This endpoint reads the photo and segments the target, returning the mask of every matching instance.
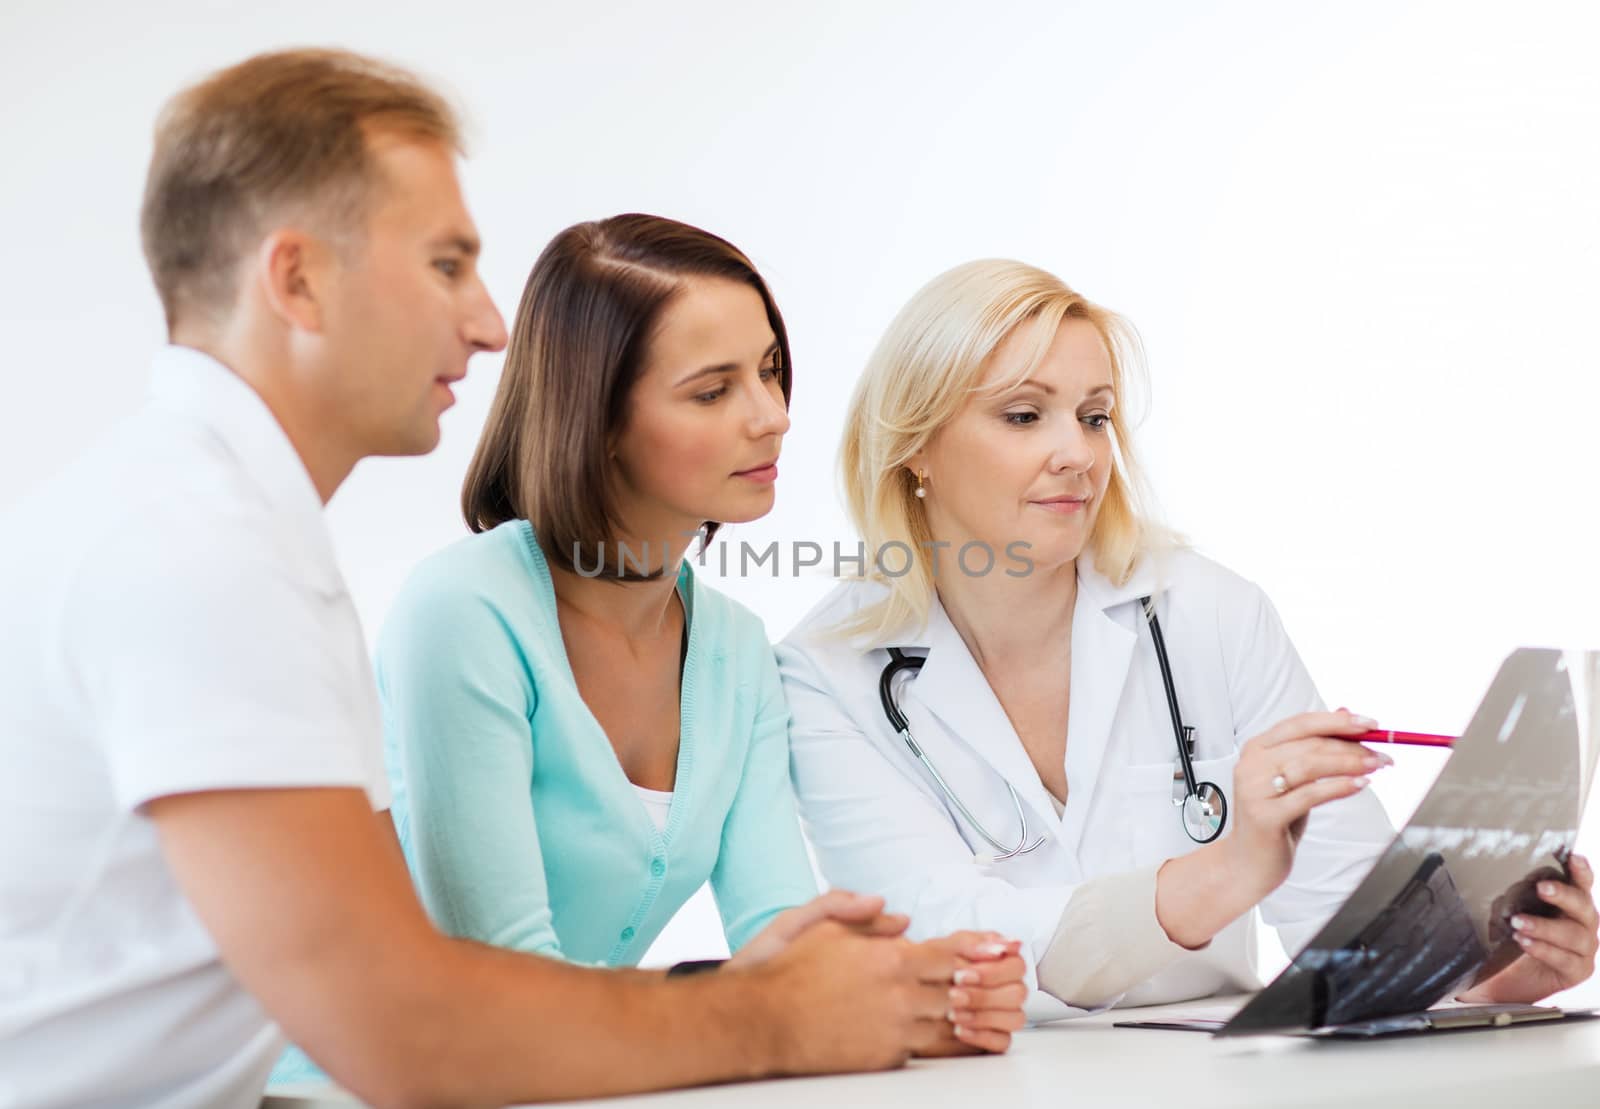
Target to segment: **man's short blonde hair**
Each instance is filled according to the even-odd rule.
[[[408,72],[348,51],[301,49],[258,55],[214,74],[169,100],[158,122],[141,213],[142,246],[171,330],[191,315],[213,317],[232,307],[238,261],[270,228],[270,222],[292,212],[318,222],[329,234],[358,233],[376,178],[367,145],[372,130],[390,131],[440,141],[459,151],[461,145],[458,119],[446,100]]]

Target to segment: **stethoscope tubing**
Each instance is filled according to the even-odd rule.
[[[880,697],[889,721],[908,748],[929,773],[945,798],[955,807],[959,814],[997,853],[992,856],[993,861],[1003,861],[1035,850],[1046,842],[1046,836],[1040,836],[1029,842],[1026,811],[1019,795],[1008,781],[1007,785],[1019,821],[1020,835],[1017,844],[1009,847],[997,840],[965,805],[959,796],[948,784],[934,762],[914,739],[907,719],[895,702],[892,684],[895,677],[903,671],[919,672],[925,660],[915,656],[907,656],[900,648],[890,647],[891,659],[880,675]]]
[[[1148,596],[1140,598],[1141,608],[1145,615],[1151,632],[1173,729],[1182,773],[1184,778],[1186,796],[1198,794],[1198,784],[1194,773],[1189,741],[1190,731],[1183,723],[1164,639],[1159,620],[1156,615],[1152,598]]]
[[[1193,765],[1191,746],[1193,730],[1184,725],[1162,630],[1150,596],[1140,597],[1141,610],[1149,626],[1159,666],[1185,790],[1180,819],[1191,840],[1204,844],[1218,838],[1227,823],[1226,794],[1212,782],[1198,782]],[[1000,861],[1029,853],[1045,843],[1045,835],[1030,841],[1026,810],[1014,786],[1006,782],[1019,820],[1019,840],[1011,848],[997,840],[975,816],[946,781],[932,759],[914,739],[908,719],[897,703],[893,686],[895,678],[903,672],[918,673],[926,660],[921,657],[906,655],[900,647],[888,647],[890,659],[881,672],[879,684],[880,699],[886,718],[916,759],[924,766],[943,795],[981,838],[998,852],[992,859]]]

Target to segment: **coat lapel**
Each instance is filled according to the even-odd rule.
[[[1139,597],[1155,592],[1159,570],[1146,558],[1129,582],[1117,587],[1084,559],[1079,562],[1079,590],[1074,612],[1072,639],[1072,680],[1065,765],[1070,795],[1061,822],[1066,843],[1080,845],[1093,801],[1102,780],[1105,761],[1137,644],[1150,638],[1142,633]]]

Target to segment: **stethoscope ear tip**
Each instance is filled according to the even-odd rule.
[[[973,860],[978,866],[989,866],[994,864],[997,860],[995,856],[991,854],[984,853],[974,855]]]

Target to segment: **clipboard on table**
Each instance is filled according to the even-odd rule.
[[[1417,1012],[1293,1031],[1288,1034],[1324,1039],[1365,1039],[1422,1033],[1504,1028],[1549,1023],[1555,1021],[1600,1017],[1600,1008],[1571,1009],[1551,1006],[1506,1004],[1444,1006]],[[1166,1017],[1113,1022],[1113,1027],[1206,1032],[1214,1034],[1222,1030],[1232,1018],[1170,1014]]]

